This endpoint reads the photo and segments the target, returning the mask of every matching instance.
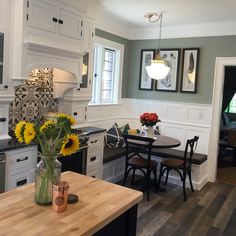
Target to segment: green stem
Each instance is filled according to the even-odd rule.
[[[45,166],[41,168],[43,169],[41,173],[39,173],[39,177],[41,177],[37,180],[38,182],[38,188],[35,197],[36,202],[40,204],[50,203],[52,199],[52,189],[49,188],[51,188],[53,184],[55,184],[58,179],[57,172],[55,169],[56,168],[55,164],[56,160],[55,158],[45,157],[41,157],[42,159],[42,165],[46,165]]]

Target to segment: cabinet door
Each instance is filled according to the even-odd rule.
[[[84,52],[82,67],[82,73],[81,79],[82,77],[82,83],[80,83],[80,84],[79,91],[80,89],[79,96],[81,97],[85,97],[89,99],[91,98],[92,94],[92,71],[93,67],[92,63],[91,52],[86,52],[85,54]]]
[[[9,180],[9,185],[7,186],[7,190],[9,190],[17,188],[22,186],[33,182],[35,177],[35,172],[32,168],[32,170],[26,171],[25,172],[13,175],[10,175]]]
[[[91,83],[91,79],[90,81],[89,77],[90,63],[89,65],[90,56],[89,52],[86,52],[83,56],[82,72],[82,83],[80,84],[80,88],[84,88],[84,89],[88,88]]]
[[[67,10],[63,9],[59,9],[59,21],[58,19],[59,25],[59,33],[60,35],[75,39],[81,39],[82,37],[82,17]]]
[[[28,18],[27,25],[45,31],[56,33],[56,28],[58,24],[57,13],[57,7],[54,5],[41,0],[30,0],[32,1],[27,1],[28,14]]]
[[[84,22],[83,20],[83,51],[85,52],[89,52],[93,50],[93,46],[94,30],[94,25],[91,23],[85,20]]]
[[[76,121],[76,123],[82,123],[86,121],[86,114],[87,108],[85,104],[74,104],[73,109],[73,116]]]
[[[0,33],[0,85],[3,84],[3,63],[4,47],[4,34],[2,33]]]

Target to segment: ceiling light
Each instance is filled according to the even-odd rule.
[[[159,14],[150,12],[150,13],[145,14],[144,17],[148,18],[148,19],[150,23],[154,23],[160,21],[159,41],[158,49],[156,53],[156,56],[154,60],[151,60],[151,65],[147,66],[146,65],[146,70],[149,77],[157,80],[165,78],[168,74],[171,68],[168,62],[162,59],[161,56],[160,51],[161,51],[160,47],[161,39],[162,21],[162,12]]]

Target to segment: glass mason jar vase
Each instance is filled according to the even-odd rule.
[[[61,164],[57,159],[56,157],[49,157],[40,155],[41,159],[36,168],[35,187],[35,202],[40,205],[48,205],[52,203],[52,185],[60,181],[61,173]]]

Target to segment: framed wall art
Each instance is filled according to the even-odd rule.
[[[178,79],[179,71],[179,67],[180,55],[181,49],[161,49],[161,58],[168,62],[170,65],[171,69],[167,76],[164,79],[158,80],[156,82],[155,90],[160,91],[166,91],[177,92]]]
[[[180,91],[182,92],[191,93],[197,93],[197,86],[198,74],[199,60],[200,52],[200,48],[185,48],[183,49],[182,72],[181,83],[181,87]]]
[[[146,70],[146,66],[150,65],[151,64],[151,60],[153,60],[155,55],[155,50],[153,49],[145,49],[141,50],[141,55],[140,70],[139,87],[140,90],[152,90],[153,88],[153,79],[151,79],[148,75]]]

